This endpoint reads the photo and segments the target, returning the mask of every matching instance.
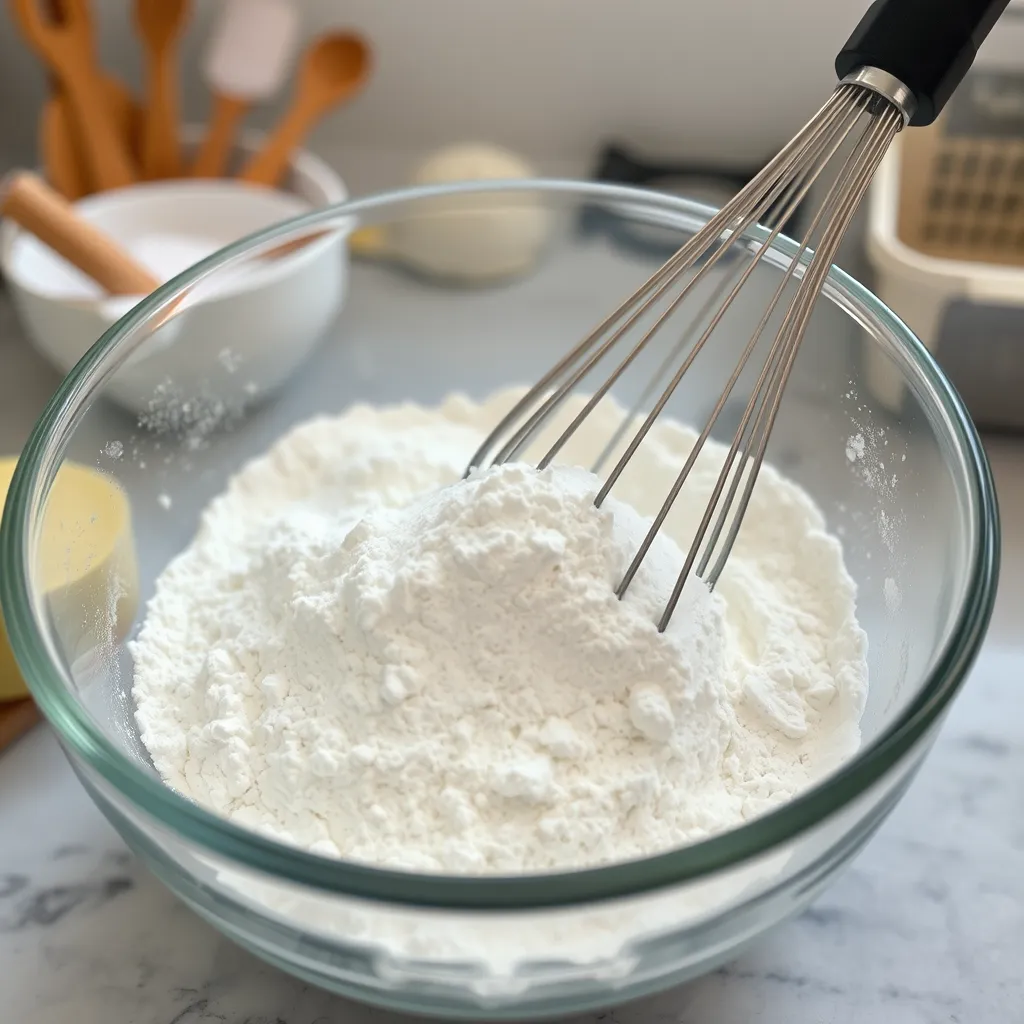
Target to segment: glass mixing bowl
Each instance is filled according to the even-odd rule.
[[[24,451],[4,512],[2,598],[6,624],[23,673],[89,794],[131,847],[182,900],[247,949],[308,981],[368,1002],[425,1013],[478,1019],[552,1015],[625,1000],[704,972],[809,902],[864,845],[907,788],[980,644],[993,606],[998,560],[997,504],[982,447],[959,399],[922,346],[893,314],[855,281],[833,269],[796,364],[769,449],[769,460],[810,492],[845,545],[848,566],[859,587],[859,618],[869,637],[870,684],[860,752],[833,774],[788,804],[727,833],[644,860],[552,875],[470,879],[385,870],[313,856],[219,819],[166,787],[151,766],[133,721],[132,664],[124,642],[139,622],[127,560],[103,561],[89,587],[58,587],[42,570],[41,539],[60,509],[47,498],[66,459],[103,469],[129,497],[140,597],[147,598],[162,567],[193,537],[202,509],[239,467],[300,420],[362,403],[435,402],[454,389],[478,398],[511,383],[532,381],[641,282],[710,215],[708,209],[677,198],[610,186],[564,182],[518,182],[445,187],[377,196],[318,212],[247,239],[199,264],[146,299],[103,337],[58,388]],[[271,273],[263,256],[280,244],[327,230],[355,230],[376,256],[338,264],[348,292],[337,323],[314,355],[275,397],[249,409],[245,341],[227,321],[209,325],[208,343],[155,391],[141,419],[118,405],[137,363],[174,344],[174,315],[197,316],[189,301],[210,285],[234,286],[240,273]],[[795,247],[781,238],[763,260],[708,351],[689,371],[668,412],[701,423]],[[715,435],[729,439],[746,398],[743,380]],[[81,515],[66,544],[89,544],[94,517]],[[460,263],[498,276],[472,283],[452,277]],[[397,246],[420,253],[419,272],[387,253]],[[431,256],[449,261],[445,279],[422,272]],[[887,366],[884,396],[861,368]],[[303,310],[269,310],[286,324]],[[640,227],[650,246],[624,244]],[[303,249],[276,258],[302,261]]]

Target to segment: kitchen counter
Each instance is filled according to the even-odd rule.
[[[612,1012],[575,1018],[576,1024],[602,1020],[640,1024],[990,1024],[1019,1020],[1024,1004],[1019,938],[1024,931],[1024,724],[1019,689],[1024,667],[1024,441],[991,439],[988,446],[997,479],[1005,529],[1001,588],[989,639],[930,757],[910,792],[850,870],[803,916],[771,933],[753,952],[710,976],[663,995]],[[137,863],[80,788],[48,727],[39,727],[0,759],[0,1019],[11,1024],[344,1024],[395,1023],[406,1018],[356,1006],[293,980],[239,950],[183,907]],[[22,341],[6,296],[0,295],[0,450],[16,451],[58,377]]]

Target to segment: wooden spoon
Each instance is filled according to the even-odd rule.
[[[239,175],[240,180],[273,187],[280,182],[288,166],[293,151],[297,149],[316,121],[330,110],[357,93],[367,81],[370,68],[370,49],[359,36],[349,33],[338,33],[319,38],[303,55],[298,73],[297,84],[290,108],[266,142],[262,150],[253,157]]]
[[[41,114],[39,129],[39,146],[42,164],[48,180],[65,198],[73,201],[95,191],[95,187],[89,176],[85,153],[85,142],[81,137],[72,109],[63,90],[59,89],[46,103]],[[132,154],[136,153],[140,123],[138,106],[127,87],[113,76],[103,76],[102,88],[119,136],[126,142]]]
[[[148,180],[181,176],[182,171],[178,107],[177,73],[175,63],[175,45],[188,17],[190,0],[135,0],[135,22],[146,53],[146,72],[147,82],[141,142],[141,168],[143,177]]]
[[[0,185],[0,214],[8,217],[35,236],[113,295],[148,295],[162,283],[140,264],[114,239],[79,215],[67,201],[33,173],[25,171],[11,173]]]
[[[92,48],[91,28],[84,0],[64,0],[64,19],[59,23],[46,20],[38,6],[38,0],[11,0],[11,9],[27,41],[47,65],[59,82],[76,123],[88,128],[80,133],[87,170],[97,189],[106,189],[126,186],[135,182],[136,174],[130,153],[123,139],[119,137],[114,117],[108,108]]]

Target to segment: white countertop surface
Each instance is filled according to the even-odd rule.
[[[904,800],[855,864],[805,915],[776,930],[743,959],[681,989],[606,1013],[576,1018],[577,1024],[600,1020],[628,1024],[1004,1024],[1024,1019],[1021,942],[1024,926],[1024,722],[1019,688],[1024,668],[1024,440],[994,439],[989,442],[1002,507],[1004,535],[1001,587],[989,639],[924,768]],[[297,982],[236,948],[185,909],[135,861],[80,788],[48,727],[38,727],[0,760],[0,1021],[22,1024],[391,1024],[405,1018],[357,1006]],[[22,341],[5,296],[0,295],[0,449],[16,451],[58,377]]]

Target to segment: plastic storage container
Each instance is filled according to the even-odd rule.
[[[936,124],[902,133],[880,168],[870,193],[867,249],[876,274],[875,289],[880,298],[899,314],[932,352],[957,386],[977,423],[994,428],[1024,429],[1024,406],[1019,397],[1024,386],[1024,3],[1012,2],[980,52],[975,65]],[[895,410],[903,400],[902,385],[877,355],[866,351],[866,378],[876,397]]]

